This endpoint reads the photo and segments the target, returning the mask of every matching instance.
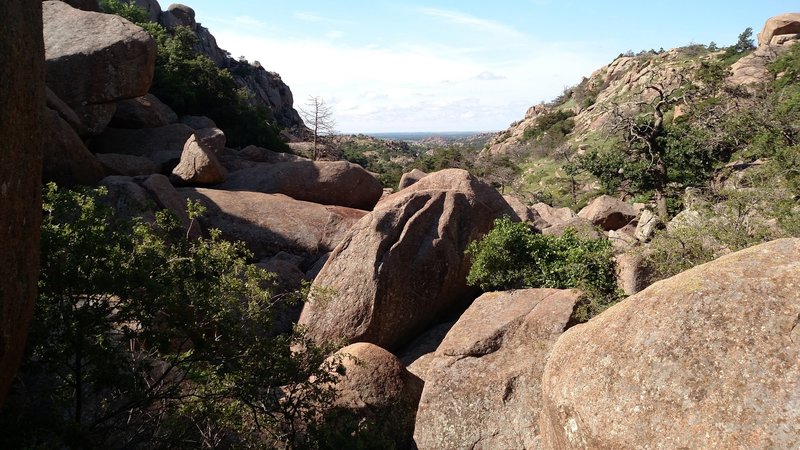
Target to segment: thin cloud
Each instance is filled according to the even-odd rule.
[[[265,24],[259,20],[249,16],[238,16],[233,19],[237,24],[253,26],[262,26]]]
[[[439,18],[454,24],[467,26],[472,29],[508,37],[522,38],[526,35],[513,28],[505,25],[501,23],[477,17],[457,11],[425,7],[417,9],[421,13],[433,17]]]
[[[305,22],[312,23],[344,24],[350,23],[349,22],[342,20],[332,18],[323,16],[306,11],[297,11],[292,14],[294,19]]]
[[[483,81],[491,81],[502,80],[507,79],[507,77],[495,74],[495,73],[488,71],[484,71],[482,72],[473,78],[475,79]]]

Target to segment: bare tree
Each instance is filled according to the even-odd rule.
[[[312,159],[317,160],[321,156],[322,152],[319,145],[320,136],[334,133],[335,123],[332,108],[326,103],[322,97],[316,96],[310,96],[304,107],[300,107],[300,113],[305,123],[311,130],[313,134],[313,155]]]

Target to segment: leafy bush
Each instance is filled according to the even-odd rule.
[[[524,131],[522,139],[524,141],[539,139],[546,135],[551,139],[560,143],[566,135],[570,133],[574,127],[574,119],[575,113],[570,110],[565,110],[555,110],[544,114],[536,119],[535,124]]]
[[[50,184],[45,191],[42,231],[42,270],[39,295],[19,382],[0,415],[0,448],[165,448],[293,446],[311,444],[315,438],[306,431],[325,430],[320,411],[334,399],[334,382],[341,372],[340,359],[325,359],[335,346],[313,344],[302,332],[274,337],[271,322],[272,306],[282,299],[272,294],[272,275],[246,263],[250,255],[242,244],[223,241],[215,230],[208,239],[188,239],[171,214],[158,212],[154,223],[121,220],[101,201],[104,190],[64,191]],[[190,213],[194,219],[202,208],[192,203]]]
[[[472,264],[467,280],[470,285],[476,285],[485,290],[501,290],[523,288],[556,288],[561,289],[574,288],[583,291],[586,295],[576,314],[577,319],[585,321],[602,311],[619,299],[610,243],[606,239],[598,240],[580,238],[573,230],[568,230],[561,236],[550,236],[533,233],[526,223],[513,222],[508,216],[495,221],[493,230],[480,239],[471,243],[466,251],[472,256]]]

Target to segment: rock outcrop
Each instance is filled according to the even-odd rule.
[[[800,329],[797,322],[800,315],[800,239],[777,240],[722,257],[655,284],[605,311],[588,323],[571,328],[555,343],[543,375],[542,447],[551,449],[584,448],[796,448],[800,441],[800,375]]]
[[[773,44],[773,40],[776,36],[785,35],[795,35],[800,34],[800,13],[787,13],[769,18],[766,22],[762,30],[758,35],[758,46]]]
[[[448,312],[469,302],[476,293],[465,284],[470,262],[464,252],[468,244],[490,230],[495,218],[507,215],[519,220],[499,193],[463,170],[449,169],[429,175],[410,187],[387,198],[372,212],[355,224],[336,248],[314,282],[314,287],[323,289],[330,294],[323,297],[311,296],[303,309],[300,324],[307,327],[309,336],[317,340],[344,339],[350,342],[370,342],[390,350],[395,350]]]
[[[178,123],[157,128],[137,129],[106,128],[101,135],[92,137],[88,143],[90,150],[96,153],[112,153],[146,157],[159,164],[167,166],[171,164],[170,172],[180,159],[185,142],[197,131],[187,125]]]
[[[39,239],[41,216],[42,119],[45,102],[44,67],[44,48],[42,38],[42,14],[41,3],[34,1],[0,1],[0,67],[4,68],[0,81],[0,133],[3,139],[3,149],[0,153],[0,202],[4,206],[0,218],[0,292],[0,405],[2,405],[23,353],[34,304],[39,273]]]
[[[632,220],[638,216],[633,206],[616,198],[606,195],[601,195],[595,199],[578,213],[579,217],[589,220],[595,225],[606,231],[613,230],[618,230],[626,226]]]
[[[400,179],[398,186],[398,190],[401,190],[412,185],[420,180],[428,174],[418,169],[414,169],[409,172],[403,174]]]
[[[236,192],[212,189],[194,188],[178,188],[182,197],[199,201],[208,208],[201,220],[204,228],[219,228],[226,239],[244,241],[259,260],[283,251],[294,254],[317,256],[330,251],[346,237],[351,226],[364,216],[365,211],[335,206],[327,206],[295,200],[283,195],[267,194],[252,192]]]
[[[550,349],[566,327],[580,293],[576,291],[547,289],[526,289],[516,291],[487,293],[477,299],[450,330],[427,365],[424,388],[417,415],[415,441],[420,449],[459,449],[480,448],[484,449],[539,448],[539,414],[541,410],[540,381]]]
[[[320,161],[300,160],[291,162],[271,164],[261,164],[231,173],[225,183],[218,186],[222,189],[285,194],[295,199],[329,205],[337,205],[366,210],[371,210],[383,193],[382,185],[375,177],[360,166],[346,161]]]
[[[227,171],[218,160],[217,153],[224,149],[225,139],[224,134],[218,129],[204,129],[196,131],[185,143],[180,161],[172,172],[172,180],[178,184],[203,185],[211,185],[223,182],[227,175]]]
[[[165,126],[177,122],[178,118],[177,114],[169,107],[152,94],[148,94],[144,96],[118,102],[115,113],[110,122],[110,126],[118,128],[153,128]]]
[[[107,125],[115,109],[114,101],[145,95],[150,87],[154,72],[156,43],[144,30],[121,17],[76,9],[63,2],[47,0],[42,3],[46,57],[46,72],[47,84],[59,97],[76,111],[90,131],[99,132]]]
[[[82,140],[69,124],[60,117],[58,113],[46,107],[43,119],[44,123],[44,129],[42,146],[43,154],[43,166],[42,177],[45,182],[53,181],[60,185],[94,185],[105,176],[105,170],[99,160],[87,149]]]
[[[375,345],[367,343],[356,343],[343,348],[336,353],[343,357],[342,362],[346,373],[336,385],[337,393],[333,406],[339,414],[338,420],[344,420],[352,425],[366,423],[369,434],[391,442],[398,448],[411,448],[414,430],[416,412],[423,386],[422,380],[407,371],[400,361],[391,353]],[[357,446],[352,441],[353,448],[370,448]],[[357,435],[355,439],[360,440]]]

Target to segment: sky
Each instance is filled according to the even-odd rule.
[[[628,50],[668,49],[693,43],[731,45],[745,28],[752,27],[756,35],[770,16],[800,10],[797,0],[675,0],[655,2],[644,0],[535,0],[390,1],[310,0],[274,1],[236,0],[185,0],[196,11],[196,20],[211,31],[221,48],[280,74],[283,81],[291,88],[297,109],[304,107],[311,95],[321,97],[333,110],[337,131],[345,133],[452,131],[499,131],[522,118],[531,105],[550,100]]]

